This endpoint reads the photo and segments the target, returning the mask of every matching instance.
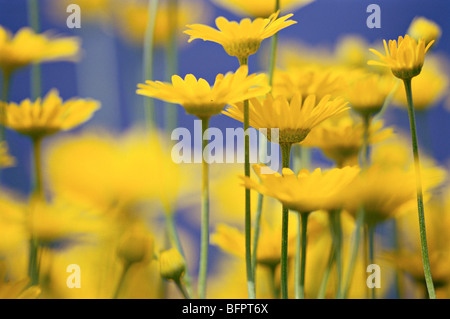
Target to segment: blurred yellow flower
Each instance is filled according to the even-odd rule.
[[[348,114],[334,119],[327,120],[310,132],[306,138],[300,145],[310,147],[317,147],[321,149],[326,156],[336,162],[338,167],[343,167],[347,165],[358,165],[358,157],[363,141],[364,128],[362,123],[357,121]],[[370,128],[369,139],[370,145],[384,140],[392,135],[392,128],[388,128],[384,129],[382,121],[373,122]]]
[[[150,261],[153,257],[154,247],[154,240],[152,235],[147,231],[143,225],[135,223],[137,224],[127,226],[127,229],[120,239],[117,251],[118,256],[127,264],[131,264]]]
[[[390,68],[395,77],[402,79],[410,79],[420,74],[425,59],[425,55],[430,48],[434,41],[429,42],[426,46],[424,39],[416,40],[405,34],[405,37],[399,36],[398,41],[394,40],[389,40],[389,47],[385,39],[383,41],[386,55],[385,56],[376,50],[370,48],[370,51],[377,55],[380,58],[381,62],[372,60],[368,61],[368,65],[377,65]]]
[[[51,13],[52,17],[61,22],[65,24],[68,15],[66,12],[69,5],[74,4],[79,5],[82,16],[82,23],[86,22],[94,24],[98,23],[105,24],[110,23],[113,17],[113,9],[115,5],[124,5],[128,0],[125,1],[121,0],[75,0],[77,1],[69,0],[54,0],[48,2],[48,6],[47,11]]]
[[[160,268],[160,272],[162,277],[168,280],[176,280],[174,281],[180,280],[183,276],[186,269],[186,263],[183,257],[177,249],[172,248],[167,250],[160,252],[159,256]]]
[[[272,140],[271,129],[279,129],[278,135],[279,143],[298,143],[304,140],[310,131],[316,126],[325,120],[342,112],[348,109],[345,101],[341,98],[337,98],[331,101],[329,95],[324,97],[317,104],[315,95],[310,95],[303,99],[299,94],[295,94],[289,102],[285,97],[281,96],[274,98],[269,94],[262,102],[255,98],[250,99],[250,106],[249,110],[250,125],[256,129],[267,129],[266,133],[269,140]],[[243,123],[244,117],[244,108],[243,103],[237,103],[232,105],[222,113]]]
[[[0,105],[3,108],[4,116],[3,124],[7,127],[25,135],[35,138],[40,138],[62,131],[69,130],[85,122],[90,119],[95,111],[99,109],[100,105],[99,101],[79,99],[74,98],[63,102],[57,90],[53,88],[43,99],[39,98],[34,102],[27,99],[18,104],[12,102],[8,104],[4,103]]]
[[[27,208],[24,203],[24,199],[8,191],[3,188],[0,197],[0,256],[4,256],[11,252],[18,251],[21,246],[28,240],[28,234],[23,224],[23,219]]]
[[[114,7],[116,28],[118,32],[123,35],[123,39],[134,45],[142,46],[148,22],[148,1],[128,0],[117,3]],[[185,28],[186,24],[206,20],[208,13],[204,5],[198,1],[187,0],[189,1],[179,1],[177,8],[176,24],[174,32],[178,35]],[[165,2],[160,2],[158,6],[158,10],[156,15],[154,41],[155,45],[162,46],[166,45],[170,35],[171,30],[170,21],[171,7]]]
[[[37,34],[31,29],[26,27],[21,29],[13,36],[7,30],[0,26],[0,68],[6,73],[10,73],[17,69],[32,63],[36,63],[60,60],[75,60],[79,54],[80,48],[80,43],[78,39],[73,37],[55,37],[48,34]]]
[[[343,64],[351,67],[360,68],[365,68],[367,64],[368,56],[367,48],[369,45],[365,39],[357,35],[346,35],[346,36],[338,40],[335,50],[335,54],[338,61]]]
[[[41,293],[40,287],[36,286],[28,286],[30,280],[26,279],[17,280],[13,281],[7,280],[6,271],[6,265],[2,262],[0,265],[0,299],[34,299],[38,298]]]
[[[194,115],[200,118],[207,118],[220,113],[227,104],[239,102],[247,99],[264,95],[270,90],[265,74],[254,74],[248,75],[248,66],[242,66],[234,73],[229,72],[224,77],[223,73],[218,75],[212,88],[207,81],[201,78],[197,80],[194,75],[190,74],[186,75],[184,80],[180,77],[176,75],[172,76],[172,84],[167,83],[148,81],[144,84],[138,84],[138,94],[163,100],[182,105],[185,109],[187,113]]]
[[[342,204],[341,199],[343,193],[359,173],[359,168],[349,166],[341,169],[337,168],[324,172],[319,168],[311,172],[305,169],[301,170],[296,176],[289,168],[283,168],[283,175],[275,172],[271,174],[261,174],[261,165],[255,164],[253,167],[261,182],[259,183],[247,177],[242,177],[245,187],[254,189],[263,194],[277,199],[286,207],[301,213],[308,213],[322,209],[329,210],[340,208]]]
[[[15,158],[9,154],[8,147],[7,143],[5,141],[1,141],[0,144],[0,168],[5,168],[10,167],[15,165]]]
[[[425,110],[436,105],[436,103],[448,93],[449,81],[447,73],[443,70],[442,66],[444,63],[439,57],[430,56],[423,68],[421,74],[417,76],[412,84],[412,94],[414,101],[414,108],[417,110]],[[400,87],[395,91],[394,100],[397,105],[407,107],[407,102],[404,88]]]
[[[345,95],[351,105],[353,110],[365,117],[373,116],[381,110],[387,97],[394,87],[395,83],[390,76],[385,76],[372,73],[361,76],[356,76],[351,82],[351,83],[347,89]]]
[[[254,17],[267,17],[274,12],[275,8],[275,1],[271,0],[248,0],[244,1],[234,0],[214,0],[214,2],[223,7],[237,14],[245,16],[250,15]],[[282,11],[293,11],[298,9],[314,1],[315,0],[280,0],[280,7]]]
[[[279,11],[265,19],[259,18],[252,21],[248,18],[242,19],[239,23],[234,21],[229,21],[223,17],[217,17],[216,24],[218,30],[208,26],[197,24],[186,26],[190,29],[183,31],[190,36],[189,42],[198,39],[215,42],[222,45],[226,52],[231,56],[235,56],[240,60],[245,59],[249,56],[257,52],[263,40],[270,37],[279,31],[298,22],[291,20],[287,20],[294,14],[288,14],[278,19]]]
[[[414,18],[409,27],[407,32],[410,36],[418,41],[422,38],[425,42],[425,45],[428,45],[432,41],[438,41],[442,33],[440,26],[436,23],[424,17],[419,17]]]

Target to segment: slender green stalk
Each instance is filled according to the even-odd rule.
[[[154,38],[156,18],[159,2],[158,0],[149,0],[148,11],[148,19],[144,42],[143,62],[144,70],[143,74],[144,76],[144,80],[152,80],[153,76],[154,45]],[[154,100],[151,98],[147,98],[143,100],[146,113],[146,124],[148,129],[153,129],[155,125],[155,119]]]
[[[296,248],[295,262],[294,266],[295,268],[294,271],[294,279],[295,297],[296,299],[300,299],[300,279],[301,257],[300,259],[301,253],[301,247],[302,243],[301,236],[302,232],[301,227],[301,218],[300,214],[296,214],[297,216],[297,227]]]
[[[42,91],[41,84],[41,64],[33,64],[31,71],[31,95],[33,100],[34,100],[41,96]],[[28,0],[28,15],[29,23],[31,27],[36,33],[40,33],[40,24],[39,7],[38,0]]]
[[[405,79],[404,82],[408,105],[408,110],[411,132],[411,136],[414,159],[416,180],[417,198],[419,220],[420,236],[422,257],[425,279],[428,293],[430,299],[436,299],[436,295],[432,278],[429,260],[427,243],[425,219],[424,214],[424,210],[421,175],[420,168],[419,149],[418,145],[414,110],[412,96],[411,79]]]
[[[300,213],[301,217],[301,244],[302,248],[301,253],[300,278],[299,289],[299,294],[297,299],[304,299],[305,297],[305,280],[306,264],[306,260],[307,238],[307,221],[310,213],[306,212],[308,213]]]
[[[363,135],[363,141],[361,155],[361,159],[362,167],[363,171],[367,169],[369,165],[369,138],[371,121],[372,117],[370,115],[368,116],[363,116],[363,130],[364,128]]]
[[[125,281],[126,276],[131,265],[131,263],[126,262],[123,267],[115,292],[113,296],[113,299],[117,299],[123,287],[123,285]]]
[[[272,295],[274,299],[280,298],[279,297],[279,290],[276,284],[276,265],[275,265],[268,267],[269,281],[272,292]]]
[[[198,280],[198,294],[200,299],[204,299],[206,296],[206,284],[207,274],[208,256],[209,234],[209,169],[208,158],[204,158],[207,154],[203,152],[207,145],[208,140],[204,139],[204,135],[209,126],[209,117],[202,119],[202,189],[202,195],[201,218],[201,238],[200,261]]]
[[[12,72],[8,71],[4,71],[3,75],[3,79],[1,97],[1,101],[7,103],[9,99],[11,81],[12,77]],[[2,108],[0,108],[0,141],[3,141],[5,138],[5,128],[3,124],[5,115],[5,110]]]
[[[269,77],[269,85],[272,86],[273,82],[273,77],[276,64],[277,50],[278,39],[278,35],[276,32],[272,37],[271,46],[271,50],[269,62],[269,73],[268,71]],[[280,0],[276,0],[275,3],[275,12],[279,10],[280,8]]]
[[[318,294],[317,299],[324,299],[326,295],[327,285],[328,287],[328,282],[335,259],[335,245],[333,244],[330,251],[329,258],[327,264],[321,283]],[[337,289],[337,292],[339,292],[339,289]]]
[[[375,263],[374,254],[374,248],[375,240],[374,235],[375,237],[374,228],[375,228],[374,225],[368,225],[368,237],[369,253],[369,264],[373,264]],[[371,299],[376,299],[376,288],[371,288]]]
[[[176,280],[174,281],[177,287],[185,299],[191,299],[190,295],[187,290],[184,286],[181,280]]]
[[[289,209],[283,204],[282,213],[282,229],[281,252],[281,295],[282,299],[288,299],[288,272],[287,268],[288,264],[288,235],[289,213]],[[290,157],[292,144],[287,143],[285,144],[280,144],[282,161],[282,168],[290,168]]]
[[[166,215],[167,227],[167,231],[170,239],[172,243],[177,249],[181,254],[186,261],[186,258],[177,229],[175,223],[175,217],[173,213],[167,213]],[[186,287],[187,292],[190,296],[191,294],[191,287],[192,281],[187,268],[186,270],[183,279],[183,283]]]
[[[257,204],[257,209],[255,219],[255,224],[252,242],[252,252],[251,256],[252,262],[251,261],[252,268],[251,272],[252,272],[254,278],[256,277],[257,255],[258,244],[260,232],[260,228],[262,213],[264,195],[259,194]]]
[[[167,49],[167,62],[166,73],[169,80],[170,77],[178,72],[178,47],[177,42],[178,8],[178,0],[169,0],[168,3],[169,12],[168,17],[169,35]],[[178,109],[175,104],[167,104],[165,110],[165,126],[166,130],[169,134],[175,129],[177,125]]]
[[[341,210],[337,209],[339,210],[334,210],[330,212],[329,216],[330,220],[331,231],[333,240],[333,249],[335,256],[337,275],[337,291],[341,291],[342,279],[343,270],[342,249],[342,244],[343,240],[341,220]]]

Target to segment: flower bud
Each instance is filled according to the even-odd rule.
[[[162,251],[159,258],[160,262],[160,272],[162,277],[169,280],[180,280],[184,274],[186,268],[186,264],[184,259],[177,249],[173,248],[168,250]]]
[[[147,261],[153,256],[153,252],[154,244],[153,237],[148,233],[141,229],[135,227],[131,227],[122,237],[119,244],[117,252],[118,256],[126,262],[130,264],[140,262]]]

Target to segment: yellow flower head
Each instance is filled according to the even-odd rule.
[[[153,237],[143,226],[139,224],[131,225],[122,236],[119,243],[117,253],[120,258],[126,263],[130,264],[149,261],[153,258],[154,241]]]
[[[415,17],[411,23],[407,32],[411,37],[417,40],[422,39],[424,40],[426,45],[427,45],[432,41],[438,42],[442,32],[440,26],[436,23],[424,17]]]
[[[12,102],[8,104],[0,105],[4,110],[4,117],[3,122],[5,126],[20,133],[34,138],[38,138],[53,134],[62,131],[69,130],[85,122],[91,118],[94,112],[100,108],[100,103],[94,100],[72,99],[63,102],[57,90],[53,89],[43,99],[39,98],[34,102],[27,99],[18,104]]]
[[[372,116],[381,110],[387,97],[390,93],[394,86],[394,83],[389,75],[389,77],[376,74],[368,74],[363,76],[357,76],[349,86],[346,91],[346,96],[353,110],[365,117],[368,116]]]
[[[8,150],[8,146],[6,142],[5,141],[1,141],[0,144],[0,168],[5,168],[10,167],[15,165],[15,158],[10,155]]]
[[[234,73],[218,74],[212,88],[207,81],[201,78],[197,80],[194,75],[189,74],[183,79],[177,75],[172,76],[172,83],[167,83],[148,81],[144,84],[138,84],[137,94],[157,98],[165,101],[182,105],[185,109],[187,113],[194,115],[200,118],[207,118],[220,113],[227,104],[239,102],[251,98],[264,95],[270,90],[265,74],[254,74],[248,75],[248,66],[242,66]]]
[[[358,36],[352,35],[341,38],[336,46],[335,53],[338,61],[343,64],[352,67],[365,67],[367,62],[368,54],[367,50],[368,44],[366,40]]]
[[[0,264],[0,299],[36,299],[41,293],[41,289],[37,286],[29,286],[29,280],[27,277],[26,279],[14,280],[12,281],[7,279],[7,269],[6,265],[3,260]]]
[[[267,138],[272,141],[275,139],[271,136],[271,129],[279,129],[278,136],[278,141],[280,144],[287,143],[298,143],[304,140],[310,131],[316,126],[325,120],[348,109],[345,101],[341,98],[337,98],[331,101],[329,95],[324,97],[317,104],[315,95],[310,95],[303,99],[299,94],[295,94],[289,102],[285,97],[281,96],[274,98],[269,94],[262,102],[255,98],[250,99],[250,125],[258,130],[267,129]],[[244,118],[244,108],[243,103],[238,103],[226,109],[223,113],[239,121],[243,122]]]
[[[440,59],[430,56],[430,58],[424,66],[420,75],[415,78],[414,83],[412,83],[412,95],[414,99],[414,108],[417,110],[425,110],[436,105],[439,100],[448,92],[449,80],[447,73],[442,68],[443,63]],[[404,88],[399,87],[394,94],[394,100],[396,104],[403,107],[407,107],[407,102]]]
[[[307,213],[323,209],[326,210],[338,209],[342,205],[341,201],[342,193],[355,178],[359,172],[359,168],[349,166],[341,169],[337,168],[324,172],[319,168],[311,172],[305,169],[301,170],[297,176],[288,168],[283,168],[283,175],[275,172],[268,174],[261,174],[261,165],[255,164],[253,167],[261,182],[259,183],[247,177],[241,177],[244,181],[244,187],[256,190],[262,194],[275,198],[288,208],[301,213]]]
[[[383,40],[386,55],[385,56],[376,50],[370,48],[370,51],[377,55],[381,60],[382,62],[372,60],[368,61],[368,65],[376,65],[388,67],[397,78],[404,79],[410,79],[420,74],[425,58],[426,53],[434,42],[434,40],[430,41],[426,46],[424,39],[415,40],[408,35],[405,35],[405,37],[399,36],[398,41],[394,40],[389,40],[389,46],[385,40]]]
[[[73,37],[53,37],[48,34],[37,34],[31,29],[27,27],[20,29],[13,37],[7,30],[0,26],[0,66],[5,72],[9,73],[19,68],[32,63],[36,63],[59,60],[75,60],[79,53],[80,47],[80,43],[78,39]]]
[[[250,15],[254,17],[268,17],[274,11],[275,5],[275,1],[271,0],[248,0],[244,1],[236,0],[214,0],[214,2],[223,7],[237,14],[243,15],[245,16]],[[293,11],[302,7],[314,1],[315,0],[280,0],[280,7],[284,10]]]
[[[159,256],[160,266],[160,272],[162,277],[168,280],[180,280],[183,276],[185,272],[186,268],[186,263],[183,257],[177,249],[173,248],[161,252]]]
[[[298,22],[289,19],[294,14],[288,14],[278,19],[279,11],[265,19],[259,18],[252,21],[248,18],[242,19],[239,23],[234,21],[229,21],[223,17],[217,17],[216,24],[218,30],[211,27],[199,24],[188,25],[189,30],[183,31],[190,36],[189,43],[195,39],[201,39],[218,43],[222,45],[225,50],[229,55],[234,56],[241,60],[257,52],[263,40],[272,36],[280,30]]]
[[[362,146],[364,128],[362,123],[358,122],[347,114],[334,120],[331,119],[324,122],[312,131],[301,144],[303,146],[320,148],[326,156],[333,160],[337,163],[338,167],[342,167],[346,165],[357,165],[359,152]],[[369,134],[370,145],[384,140],[392,135],[392,129],[383,129],[383,123],[379,120],[371,125]]]

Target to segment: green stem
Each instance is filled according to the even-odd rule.
[[[144,80],[153,80],[153,71],[154,49],[154,39],[156,18],[159,2],[158,0],[149,0],[148,11],[148,19],[144,42],[143,62],[144,70]],[[154,100],[151,98],[144,98],[144,105],[146,113],[146,124],[148,129],[152,129],[156,126],[155,119]]]
[[[273,298],[276,299],[279,297],[279,290],[276,284],[276,265],[272,266],[270,266],[268,270],[269,272],[270,288],[271,286],[272,294]]]
[[[208,256],[209,234],[209,167],[207,155],[204,151],[208,144],[208,140],[204,138],[205,133],[209,126],[209,117],[207,117],[202,119],[202,189],[202,198],[201,221],[201,239],[200,262],[198,281],[198,292],[200,300],[206,298],[206,286],[207,272]]]
[[[129,262],[125,263],[120,277],[115,292],[113,296],[113,299],[117,299],[125,281],[126,276],[131,265],[131,263],[127,263]]]
[[[273,82],[274,72],[276,64],[277,49],[278,41],[278,35],[276,32],[272,37],[271,46],[271,50],[269,62],[269,68],[268,72],[269,76],[269,85],[272,86]],[[275,12],[279,10],[280,8],[280,0],[276,0],[275,3]]]
[[[169,213],[167,214],[166,215],[167,225],[167,229],[169,237],[172,243],[177,249],[181,254],[186,261],[186,258],[176,226],[175,223],[174,213]],[[192,282],[191,277],[188,270],[186,269],[183,279],[184,285],[186,286],[187,292],[190,296],[191,294],[191,286]]]
[[[288,264],[288,235],[289,213],[289,209],[283,204],[282,213],[282,229],[281,252],[281,297],[284,299],[288,299],[288,272],[287,268]],[[283,168],[290,168],[290,156],[292,144],[287,143],[285,144],[280,144],[281,151],[282,165]]]
[[[331,228],[332,232],[334,252],[336,261],[337,279],[337,291],[341,291],[342,279],[343,268],[342,251],[342,244],[343,240],[341,220],[341,210],[332,210],[329,215],[331,224]]]
[[[252,272],[254,278],[256,277],[257,255],[258,244],[260,232],[261,217],[262,215],[263,202],[264,196],[260,194],[259,193],[257,204],[257,209],[255,219],[255,224],[252,245],[253,243],[252,252],[252,256],[251,254],[252,263],[251,261],[252,268],[251,272]]]
[[[373,264],[375,263],[374,254],[374,243],[375,245],[374,237],[375,233],[374,232],[374,228],[376,228],[372,225],[368,225],[368,234],[369,254],[369,264]],[[371,299],[376,299],[376,288],[372,287],[374,288],[371,288]]]
[[[167,76],[169,80],[170,77],[178,72],[178,53],[177,36],[178,14],[178,0],[168,0],[168,18],[169,34],[167,50]],[[166,121],[165,125],[166,131],[170,134],[175,129],[177,125],[178,109],[175,104],[167,104],[165,109],[166,113],[165,119]]]
[[[329,257],[327,264],[318,293],[317,299],[324,299],[326,295],[327,285],[328,287],[328,282],[335,259],[335,245],[332,245],[330,252]],[[337,292],[339,292],[339,289],[337,289]]]
[[[301,257],[300,259],[301,253],[301,247],[302,243],[301,236],[302,233],[301,228],[301,218],[300,214],[296,214],[297,216],[297,233],[295,263],[294,275],[295,297],[296,299],[300,299],[300,271]]]
[[[177,287],[185,299],[191,299],[190,296],[190,295],[187,290],[184,286],[182,282],[179,279],[174,281]]]
[[[40,97],[42,93],[41,80],[41,64],[33,64],[31,71],[31,95],[33,100],[34,100]],[[40,24],[39,7],[38,0],[28,0],[28,14],[29,24],[36,34],[40,32]]]
[[[430,299],[436,299],[436,295],[432,278],[429,260],[427,242],[423,198],[421,176],[420,167],[419,150],[418,145],[414,110],[412,96],[411,79],[405,79],[404,83],[408,104],[408,111],[410,123],[412,144],[414,159],[416,180],[417,198],[419,220],[420,236],[423,267],[427,289]]]
[[[12,72],[10,71],[4,71],[3,76],[2,90],[1,97],[1,101],[7,103],[9,99],[11,81],[12,77]],[[6,140],[5,139],[5,126],[3,125],[5,118],[5,112],[4,108],[0,108],[0,141]]]
[[[369,138],[371,121],[371,117],[370,115],[368,116],[363,116],[363,130],[364,128],[363,135],[363,143],[361,153],[361,157],[362,169],[363,171],[367,170],[367,169],[369,165]]]
[[[299,295],[297,299],[304,299],[305,297],[305,280],[306,264],[306,260],[307,238],[307,221],[310,213],[300,213],[301,217],[301,242],[302,248],[301,253],[300,278]]]

